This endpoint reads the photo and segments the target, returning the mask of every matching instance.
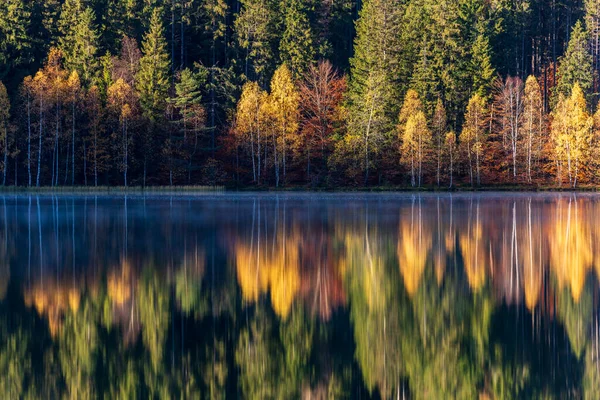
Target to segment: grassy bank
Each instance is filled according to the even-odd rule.
[[[582,185],[574,189],[567,186],[562,187],[547,185],[491,185],[476,187],[468,185],[458,185],[451,188],[433,185],[426,185],[419,188],[403,185],[359,186],[322,186],[290,185],[278,188],[269,186],[211,186],[193,185],[191,186],[131,186],[127,187],[121,186],[64,186],[52,187],[48,186],[38,187],[28,187],[0,186],[0,193],[16,194],[21,193],[48,194],[121,194],[125,193],[142,194],[179,193],[179,194],[236,192],[330,192],[438,192],[442,193],[453,192],[489,192],[493,191],[504,192],[567,192],[571,191],[584,192],[600,192],[600,186]]]
[[[131,186],[127,187],[123,186],[65,186],[51,187],[47,186],[39,187],[21,187],[7,186],[5,187],[0,187],[0,193],[35,193],[39,194],[54,193],[69,194],[67,193],[90,194],[113,194],[130,193],[134,194],[155,193],[188,193],[211,192],[225,192],[225,186],[149,186],[145,187],[139,186]]]

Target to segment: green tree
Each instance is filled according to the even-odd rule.
[[[264,87],[268,81],[273,70],[273,66],[276,55],[275,50],[277,35],[277,17],[275,13],[275,7],[272,0],[241,0],[241,10],[234,24],[236,38],[244,60],[244,65],[243,69],[245,78],[259,81]]]
[[[85,8],[84,10],[73,15],[65,16],[66,10],[60,18],[67,18],[65,29],[67,30],[64,36],[60,38],[59,42],[64,58],[65,69],[78,71],[83,83],[88,86],[95,78],[99,66],[98,59],[96,55],[98,47],[98,34],[94,25],[95,16],[92,8]],[[72,17],[76,20],[71,21]]]
[[[350,62],[351,66],[348,99],[348,139],[353,152],[352,156],[357,160],[364,174],[364,184],[368,182],[374,159],[386,147],[391,147],[395,129],[394,122],[399,109],[399,86],[396,80],[400,74],[400,68],[398,56],[401,46],[398,33],[400,26],[400,16],[402,12],[402,3],[398,0],[367,0],[363,4],[356,26],[355,53]]]
[[[20,0],[5,0],[0,3],[0,79],[4,79],[9,73],[13,74],[17,72],[18,68],[23,68],[33,60],[33,38],[30,32],[30,26],[31,10],[28,1]]]
[[[570,96],[574,84],[578,83],[582,91],[587,95],[592,87],[593,80],[592,61],[592,57],[589,51],[587,34],[581,22],[579,20],[573,27],[567,49],[563,57],[560,58],[559,62],[557,83],[553,93],[555,104],[561,94],[566,97]]]
[[[483,98],[488,100],[496,77],[496,72],[492,62],[491,52],[492,52],[488,37],[485,33],[481,32],[477,34],[471,48],[471,63],[469,71],[473,81],[473,90]]]
[[[149,124],[144,140],[143,147],[143,184],[146,185],[148,160],[155,147],[155,143],[159,141],[159,127],[164,118],[168,97],[170,64],[166,41],[164,37],[164,28],[161,20],[162,10],[156,7],[152,14],[149,31],[145,34],[142,46],[142,55],[139,70],[136,77],[136,88],[139,94],[140,105],[144,116]]]
[[[280,50],[280,56],[282,63],[286,63],[290,69],[295,80],[297,80],[305,74],[309,66],[314,62],[315,52],[313,41],[313,35],[309,21],[306,1],[302,0],[283,0],[281,9],[285,10],[284,21],[284,28],[279,46]]]
[[[7,92],[6,88],[0,80],[0,142],[3,149],[3,156],[2,169],[3,171],[2,186],[6,186],[6,181],[8,165],[9,143],[8,133],[9,131],[8,127],[9,123],[10,113],[10,103]]]
[[[149,268],[143,272],[137,295],[140,315],[140,322],[142,326],[142,338],[150,356],[150,366],[155,375],[162,369],[165,342],[167,338],[167,334],[169,319],[169,304],[170,296],[168,287],[159,276],[157,272]]]
[[[200,136],[205,124],[205,111],[202,102],[201,86],[206,79],[205,74],[199,73],[195,73],[188,69],[184,69],[178,75],[178,80],[175,85],[175,96],[170,100],[179,113],[178,126],[179,124],[181,134],[178,141],[178,147],[177,152],[184,160],[187,170],[187,181],[189,185],[191,181],[191,173],[193,169],[197,169],[198,165],[194,165],[196,156],[200,146]]]

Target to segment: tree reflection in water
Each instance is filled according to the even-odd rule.
[[[5,196],[0,199],[0,398],[228,398],[412,398],[416,399],[593,398],[600,396],[600,338],[598,278],[600,271],[600,196],[571,194],[505,195],[288,194],[283,195],[221,195],[178,197],[129,197]]]

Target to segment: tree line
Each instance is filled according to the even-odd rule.
[[[62,0],[42,1],[7,0],[0,5],[0,160],[3,186],[226,184],[232,186],[295,186],[398,185],[451,187],[506,184],[571,186],[596,184],[600,116],[597,112],[600,60],[600,1],[525,1],[515,3],[496,0],[332,0]]]

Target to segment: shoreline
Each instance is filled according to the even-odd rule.
[[[419,188],[415,188],[408,186],[384,186],[362,187],[345,186],[335,187],[318,187],[292,186],[276,188],[272,187],[256,187],[252,186],[240,187],[214,186],[194,186],[149,186],[145,187],[137,186],[126,187],[122,186],[62,186],[54,187],[46,186],[38,187],[12,186],[0,187],[0,194],[121,194],[125,193],[138,194],[166,194],[173,193],[177,194],[226,193],[248,193],[252,192],[265,193],[292,193],[296,192],[315,193],[389,193],[393,192],[416,193],[467,193],[490,192],[522,193],[527,192],[551,193],[556,192],[595,193],[600,191],[600,186],[581,186],[576,188],[548,186],[508,186],[504,185],[494,186],[483,186],[475,188],[468,186],[459,186],[451,188],[432,186],[426,186]]]

